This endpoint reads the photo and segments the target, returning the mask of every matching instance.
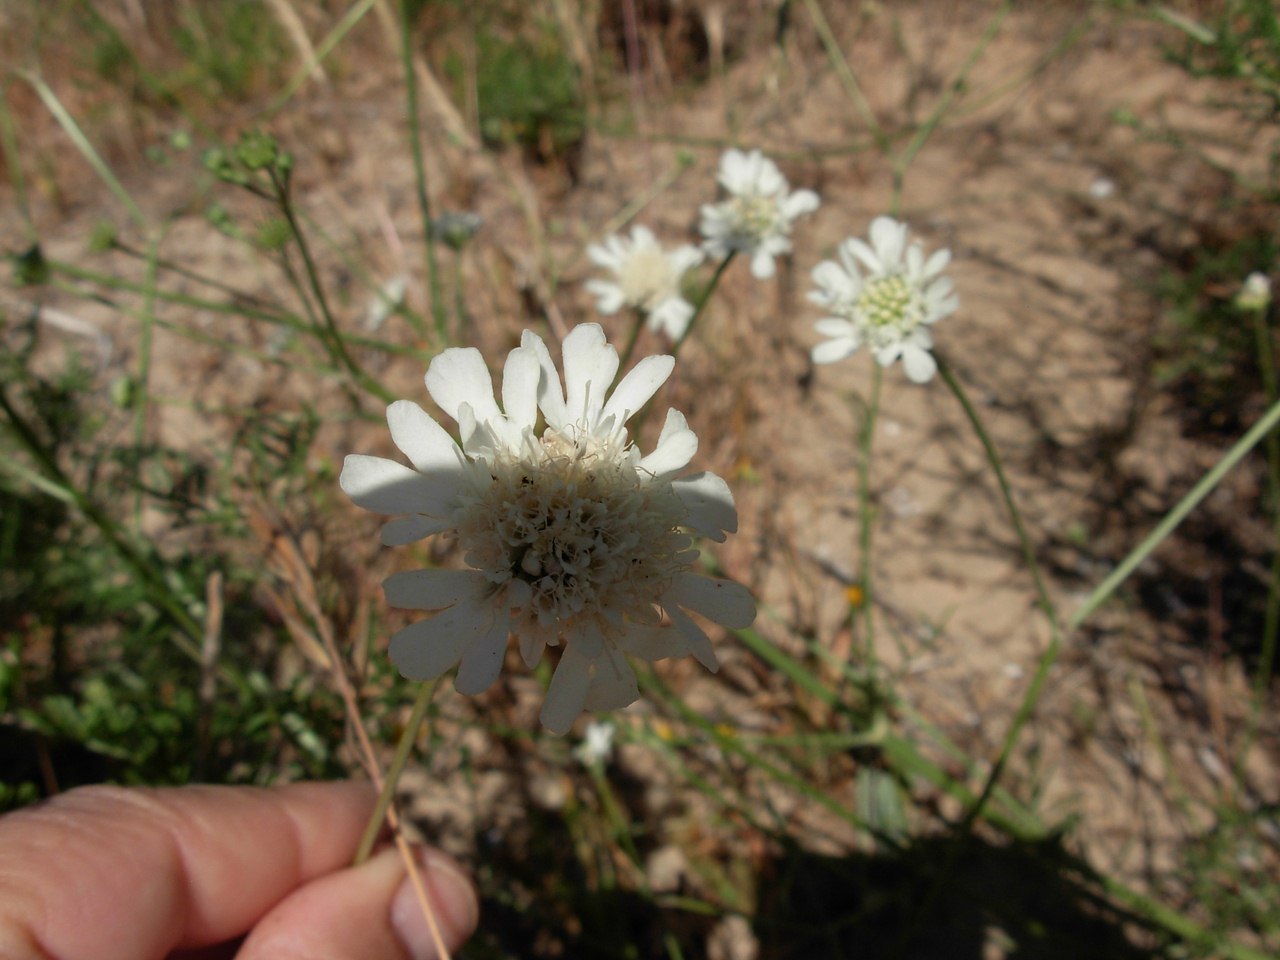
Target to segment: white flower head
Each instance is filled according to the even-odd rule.
[[[390,658],[409,679],[430,680],[459,665],[455,685],[464,695],[482,692],[498,678],[511,633],[528,667],[537,665],[546,646],[564,647],[540,715],[547,728],[563,734],[581,711],[620,708],[638,699],[637,679],[626,655],[648,660],[691,654],[712,671],[719,667],[709,639],[687,610],[734,629],[754,620],[754,600],[742,585],[695,574],[692,532],[720,542],[737,527],[736,511],[728,485],[712,472],[680,476],[699,445],[682,414],[669,410],[654,450],[643,457],[628,437],[626,423],[657,391],[673,371],[674,358],[654,355],[638,362],[610,392],[620,361],[599,325],[583,323],[563,340],[564,384],[541,338],[527,331],[505,360],[499,408],[485,361],[475,348],[448,348],[432,360],[425,378],[428,393],[459,426],[458,441],[413,401],[396,401],[387,410],[392,439],[413,465],[359,454],[346,457],[339,485],[358,505],[378,513],[401,516],[383,528],[384,544],[404,544],[439,532],[454,536],[469,568],[416,570],[392,575],[383,586],[391,606],[438,612],[397,632],[390,640]]]
[[[817,330],[829,339],[812,349],[814,363],[830,363],[845,359],[865,343],[883,367],[901,358],[908,377],[919,384],[930,380],[938,368],[932,353],[931,325],[956,311],[959,305],[951,280],[941,274],[951,259],[948,249],[938,250],[926,259],[920,241],[909,242],[907,225],[884,215],[871,223],[869,244],[858,238],[847,238],[837,250],[839,261],[823,261],[811,273],[815,286],[808,298],[830,313],[816,324]]]
[[[644,313],[648,327],[676,340],[684,335],[695,309],[681,295],[681,282],[686,271],[702,262],[703,252],[689,244],[671,251],[664,251],[648,228],[637,224],[632,230],[630,240],[612,234],[602,244],[588,246],[587,254],[593,263],[612,272],[616,280],[594,278],[587,281],[586,288],[596,299],[599,312],[610,316],[625,305]]]
[[[573,751],[574,756],[585,766],[599,766],[607,762],[611,755],[615,727],[611,722],[591,720],[587,725],[584,734],[584,738]]]
[[[1234,303],[1238,309],[1248,312],[1261,312],[1266,310],[1271,302],[1271,283],[1269,277],[1264,273],[1255,271],[1249,274],[1241,286],[1234,299]]]
[[[794,219],[818,209],[818,195],[810,190],[790,191],[787,181],[774,162],[757,150],[747,153],[731,148],[722,156],[717,179],[728,195],[721,203],[704,205],[701,211],[701,231],[705,239],[702,247],[711,257],[722,258],[735,251],[751,255],[751,272],[757,279],[767,279],[775,273],[774,257],[791,252],[790,234]]]

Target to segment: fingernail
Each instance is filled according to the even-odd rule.
[[[417,852],[420,875],[439,930],[446,944],[452,947],[466,939],[478,924],[479,908],[471,881],[454,861],[439,851],[426,849]],[[440,960],[440,954],[412,880],[406,876],[396,894],[392,905],[391,916],[392,926],[412,960]]]

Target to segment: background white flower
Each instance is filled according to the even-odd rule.
[[[837,250],[839,261],[823,261],[811,274],[815,286],[808,298],[832,314],[816,323],[817,331],[830,339],[816,346],[811,354],[815,363],[832,363],[850,356],[865,342],[883,367],[901,358],[908,377],[917,384],[929,381],[938,367],[930,351],[933,345],[929,327],[959,307],[951,280],[941,275],[951,257],[947,249],[938,250],[926,260],[920,241],[907,242],[908,229],[905,223],[883,216],[872,221],[869,244],[857,238],[846,239]]]
[[[612,755],[612,744],[615,731],[614,725],[607,721],[593,721],[587,724],[583,739],[573,751],[575,758],[585,766],[603,765]]]
[[[421,569],[392,575],[383,586],[390,605],[439,612],[393,635],[390,656],[405,677],[430,680],[459,664],[455,685],[462,694],[480,693],[495,681],[502,666],[509,634],[516,634],[524,662],[535,667],[546,646],[565,646],[540,715],[546,727],[564,733],[581,711],[623,707],[638,698],[637,680],[626,654],[649,660],[691,654],[712,671],[719,667],[708,637],[686,611],[693,611],[727,627],[746,627],[755,617],[751,594],[737,583],[700,576],[690,569],[698,554],[687,529],[720,542],[737,527],[736,511],[726,482],[711,472],[678,477],[697,451],[697,439],[679,411],[669,411],[654,450],[645,457],[630,443],[625,424],[656,392],[673,370],[673,357],[645,357],[608,393],[618,371],[618,355],[596,323],[576,327],[563,342],[564,385],[542,339],[527,331],[505,362],[499,408],[485,361],[475,348],[446,349],[431,362],[425,384],[434,401],[459,424],[459,443],[412,401],[396,401],[387,409],[392,438],[413,467],[379,457],[349,455],[339,485],[357,504],[377,513],[405,515],[383,527],[383,542],[397,545],[446,531],[458,539],[468,570]],[[535,433],[540,409],[546,429]]]
[[[717,179],[730,196],[720,203],[704,205],[701,211],[701,231],[705,239],[703,247],[711,257],[722,258],[733,251],[751,255],[751,273],[759,279],[767,279],[775,273],[774,257],[791,252],[790,233],[794,219],[818,209],[820,199],[813,191],[804,189],[790,192],[788,183],[774,162],[757,150],[747,153],[732,148],[722,156]]]
[[[703,260],[703,252],[689,244],[670,251],[664,251],[648,228],[638,224],[632,228],[630,240],[613,234],[601,244],[588,246],[587,254],[593,263],[612,272],[616,280],[594,278],[586,282],[586,289],[597,299],[597,308],[602,314],[611,315],[625,305],[644,313],[648,328],[664,333],[674,341],[684,335],[695,308],[682,297],[681,284],[684,274]]]

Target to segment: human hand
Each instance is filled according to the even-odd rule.
[[[268,788],[199,786],[170,789],[87,787],[0,818],[0,959],[9,960],[156,960],[173,955],[206,958],[233,956],[247,960],[433,960],[438,956],[397,851],[386,849],[358,867],[349,866],[375,800],[368,784],[317,783]],[[448,948],[459,946],[476,928],[479,908],[471,885],[457,865],[438,850],[419,851],[422,877]]]

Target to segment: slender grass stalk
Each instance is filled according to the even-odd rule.
[[[28,243],[33,244],[38,242],[39,237],[32,220],[15,124],[4,93],[4,89],[0,86],[0,152],[3,156],[8,171],[13,195]]]
[[[106,162],[96,150],[75,120],[65,108],[57,96],[41,77],[23,68],[17,72],[31,86],[70,139],[75,147],[139,227],[145,229],[147,225],[147,218]]]
[[[1086,621],[1174,530],[1186,517],[1257,444],[1280,423],[1280,401],[1271,405],[1264,414],[1197,483],[1192,489],[1117,566],[1092,592],[1068,620],[1066,626],[1068,631],[1074,630]]]
[[[303,63],[288,82],[285,87],[269,105],[268,112],[275,113],[283,107],[321,66],[328,56],[346,36],[364,17],[378,0],[358,0],[328,33],[314,51],[314,58]]]
[[[863,629],[863,656],[866,669],[869,673],[871,690],[875,691],[877,664],[874,630],[874,611],[872,577],[872,538],[876,512],[871,502],[870,483],[873,443],[879,408],[883,376],[882,366],[872,360],[873,371],[871,395],[863,410],[858,436],[859,455],[858,472],[859,516],[859,556],[860,570],[859,583],[862,593],[860,606],[853,611],[855,620],[860,611]]]
[[[439,679],[420,685],[408,722],[402,732],[379,794],[377,803],[362,835],[353,864],[358,865],[368,859],[393,801],[397,784],[416,741],[417,734],[440,681]]]
[[[632,322],[627,341],[619,361],[619,370],[626,371],[636,346],[642,330],[646,322],[646,314],[642,311],[634,309],[631,312]]]
[[[1038,596],[1039,603],[1049,623],[1050,641],[1040,659],[1036,671],[1006,736],[1000,752],[988,775],[977,801],[967,812],[963,820],[967,830],[981,814],[1004,770],[1016,741],[1036,706],[1049,673],[1060,653],[1062,641],[1056,610],[1045,583],[1032,545],[1003,469],[999,454],[975,409],[945,360],[936,355],[939,373],[963,409],[982,445],[996,477]]]
[[[804,5],[830,61],[842,86],[870,131],[880,151],[886,155],[890,152],[890,139],[878,121],[840,47],[835,34],[816,0],[804,0]]]
[[[155,293],[158,281],[159,237],[152,237],[147,244],[143,302],[140,317],[138,356],[138,370],[135,383],[133,432],[135,448],[141,452],[145,441],[148,414],[150,410],[150,374],[152,358],[153,334],[155,323]],[[134,474],[134,530],[141,530],[144,485],[141,481],[142,460],[140,456],[136,460]]]
[[[450,343],[447,326],[447,315],[442,293],[438,263],[432,233],[432,218],[425,161],[422,146],[422,133],[419,112],[417,81],[413,55],[410,13],[410,0],[399,0],[400,53],[402,70],[404,75],[407,119],[409,127],[410,146],[415,176],[415,185],[424,242],[428,284],[431,302],[431,310],[442,349]]]
[[[674,341],[671,351],[673,357],[677,356],[684,343],[692,334],[710,299],[712,294],[718,286],[725,271],[734,258],[736,251],[730,251],[718,265],[711,279],[698,298],[693,315],[681,336]]]
[[[943,120],[956,96],[965,89],[969,74],[989,45],[994,39],[1012,8],[1011,0],[1004,0],[952,81],[924,122],[919,126],[906,146],[894,159],[892,172],[893,194],[896,206],[901,197],[906,171],[920,150]]]

